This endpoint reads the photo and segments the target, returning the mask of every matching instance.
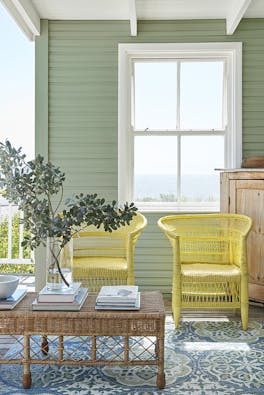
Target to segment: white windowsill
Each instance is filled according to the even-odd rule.
[[[212,213],[219,212],[220,208],[219,204],[205,205],[207,204],[197,204],[197,203],[193,205],[187,204],[181,203],[183,204],[170,204],[164,205],[164,202],[160,203],[160,204],[156,202],[152,204],[139,202],[134,202],[139,211],[145,213],[150,212],[148,213],[162,212],[166,212],[193,213]]]

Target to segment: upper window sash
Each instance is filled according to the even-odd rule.
[[[226,103],[227,99],[227,94],[226,90],[228,85],[226,80],[227,76],[227,63],[226,58],[218,56],[210,57],[206,56],[206,57],[201,56],[194,58],[180,58],[176,56],[170,59],[164,58],[144,58],[132,57],[130,58],[131,66],[131,105],[131,124],[129,125],[133,133],[141,132],[145,132],[153,134],[165,132],[172,133],[177,133],[178,131],[187,132],[195,132],[199,133],[210,132],[226,132],[227,128],[227,110],[228,104]],[[191,63],[193,62],[209,62],[211,63],[218,62],[223,62],[223,76],[222,99],[222,127],[218,128],[185,128],[181,127],[180,114],[181,104],[181,65],[184,63]],[[152,62],[159,63],[173,63],[177,64],[177,85],[174,87],[177,94],[176,109],[176,128],[166,128],[152,129],[149,127],[145,128],[139,128],[135,127],[136,122],[135,117],[136,98],[135,89],[135,65],[141,63],[154,63]]]

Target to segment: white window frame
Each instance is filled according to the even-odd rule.
[[[203,60],[220,59],[225,61],[226,65],[227,77],[228,85],[226,90],[227,100],[227,120],[225,146],[225,168],[238,168],[241,166],[242,154],[242,42],[229,42],[227,43],[189,43],[135,44],[119,44],[118,63],[118,174],[118,200],[120,204],[129,201],[133,201],[134,165],[134,138],[131,126],[131,116],[133,103],[131,103],[132,91],[133,62],[138,59],[194,59]],[[215,211],[212,207],[208,207],[203,204],[192,207],[188,204],[184,204],[177,202],[168,205],[166,202],[136,204],[141,211],[183,211],[187,212],[198,211]]]

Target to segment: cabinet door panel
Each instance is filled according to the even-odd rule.
[[[231,182],[231,186],[230,191],[235,191],[235,197],[233,193],[233,199],[235,202],[234,212],[247,215],[251,217],[253,221],[253,226],[248,238],[248,245],[247,243],[248,253],[249,281],[249,295],[251,299],[264,300],[264,180],[236,180]]]
[[[264,243],[264,239],[263,235],[258,234],[253,231],[255,230],[252,230],[249,235],[248,237],[247,246],[248,260],[249,274],[249,282],[251,283],[260,284],[262,283],[264,279],[263,274],[263,266],[264,268],[263,259],[264,255],[262,254],[264,253],[262,245],[260,245]]]

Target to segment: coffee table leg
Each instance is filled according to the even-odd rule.
[[[156,349],[158,361],[157,383],[157,387],[161,389],[163,389],[165,386],[165,382],[164,363],[164,339],[165,338],[161,337],[157,339]]]
[[[58,352],[58,360],[61,361],[63,360],[63,356],[64,344],[64,336],[60,335],[59,337]]]
[[[165,378],[165,374],[163,370],[163,373],[159,373],[158,371],[157,380],[157,386],[160,390],[161,389],[165,388],[166,383]]]
[[[24,335],[24,361],[23,359],[24,371],[22,381],[23,386],[26,390],[27,389],[31,387],[32,379],[31,381],[30,362],[30,336],[28,335]]]
[[[48,339],[47,335],[43,335],[42,337],[41,350],[44,355],[48,355],[49,350],[49,346]]]

